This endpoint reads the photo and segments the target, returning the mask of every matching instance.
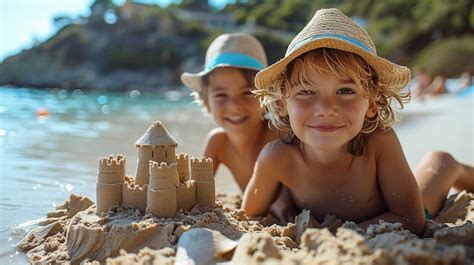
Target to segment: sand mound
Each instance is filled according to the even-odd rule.
[[[306,228],[311,225],[308,212],[303,212],[297,221],[284,226],[278,225],[270,218],[249,218],[239,208],[240,196],[218,196],[217,208],[195,207],[187,213],[180,212],[173,218],[157,218],[151,215],[143,215],[135,209],[123,207],[114,208],[97,217],[95,205],[87,198],[73,195],[62,205],[52,212],[18,244],[18,248],[26,252],[30,262],[58,263],[103,262],[111,264],[169,264],[191,262],[195,264],[206,264],[214,261],[230,261],[237,264],[265,263],[302,264],[335,263],[368,264],[474,264],[474,194],[463,192],[452,196],[447,200],[443,209],[434,221],[429,221],[423,234],[419,237],[402,228],[400,224],[384,223],[370,226],[365,232],[351,222],[343,223],[333,216],[328,216],[322,226],[326,228]]]

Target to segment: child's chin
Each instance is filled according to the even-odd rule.
[[[335,141],[331,141],[331,142],[326,141],[324,142],[310,142],[309,145],[317,149],[322,150],[334,150],[343,147],[343,144],[340,143]]]

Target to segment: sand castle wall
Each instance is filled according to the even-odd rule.
[[[164,162],[160,163],[151,160],[149,164],[150,177],[147,196],[147,203],[146,212],[150,213],[158,217],[174,217],[177,210],[176,181],[178,178],[178,174],[175,163],[169,165]]]
[[[153,161],[161,163],[161,162],[165,162],[168,164],[176,163],[176,159],[175,146],[159,146],[157,147],[139,147],[138,154],[138,165],[136,175],[136,180],[137,184],[142,185],[148,184],[149,176],[149,161]]]
[[[199,159],[194,157],[191,161],[191,177],[196,183],[196,203],[202,206],[215,207],[215,182],[212,169],[212,158],[205,158]]]
[[[191,210],[195,205],[196,203],[196,182],[193,180],[187,180],[184,182],[179,184],[176,190],[177,204],[177,210],[182,209],[185,211]]]
[[[96,187],[96,196],[97,213],[101,213],[106,211],[111,207],[120,205],[122,202],[122,191],[125,175],[125,158],[123,155],[119,155],[115,156],[111,155],[112,156],[99,158],[99,169],[97,182]]]
[[[187,155],[181,154],[175,157],[176,163],[168,164],[164,162],[159,163],[154,161],[149,161],[149,177],[148,184],[139,185],[134,178],[125,176],[125,157],[121,155],[105,157],[99,159],[99,171],[97,185],[97,213],[99,214],[106,211],[110,208],[122,204],[126,206],[136,208],[143,213],[148,212],[158,217],[173,217],[178,210],[182,209],[186,211],[190,210],[197,204],[202,206],[215,207],[215,184],[212,172],[212,159],[200,159],[194,158],[190,160]]]
[[[132,178],[129,180],[125,180],[122,191],[123,203],[126,206],[137,208],[141,213],[145,213],[147,204],[147,197],[148,185],[141,186],[136,184],[134,179]]]

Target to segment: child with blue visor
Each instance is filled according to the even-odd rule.
[[[193,95],[198,103],[202,106],[207,113],[211,114],[218,127],[209,132],[205,144],[204,156],[212,158],[214,175],[220,165],[225,165],[230,171],[241,190],[245,190],[252,174],[255,162],[261,150],[265,144],[277,138],[276,132],[269,129],[258,101],[253,94],[255,76],[258,71],[267,67],[267,59],[264,49],[259,41],[253,36],[243,33],[232,33],[219,35],[210,45],[206,53],[204,70],[196,74],[184,72],[181,76],[182,82],[193,91]],[[280,205],[277,209],[284,209]]]

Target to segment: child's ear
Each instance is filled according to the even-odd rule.
[[[371,101],[368,109],[365,116],[369,118],[373,118],[376,114],[378,110],[377,105],[376,106],[375,102]]]

